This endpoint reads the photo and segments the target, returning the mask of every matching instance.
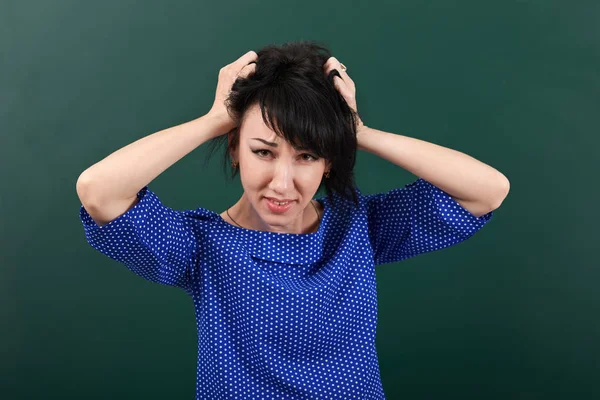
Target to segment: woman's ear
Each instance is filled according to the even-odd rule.
[[[238,153],[239,145],[239,133],[235,131],[235,129],[226,134],[228,135],[228,148],[230,151],[230,156],[233,161],[239,162]],[[238,143],[232,143],[232,142],[236,136],[237,137],[237,141]]]

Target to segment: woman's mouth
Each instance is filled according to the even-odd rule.
[[[290,209],[296,201],[278,202],[269,198],[265,198],[266,203],[269,210],[275,213],[279,214],[284,213]]]

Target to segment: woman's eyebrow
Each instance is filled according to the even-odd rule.
[[[278,147],[278,144],[273,142],[269,142],[265,140],[258,138],[252,138],[253,140],[257,140],[262,142],[267,145],[274,147]]]
[[[252,140],[257,140],[263,142],[263,143],[273,147],[278,147],[278,144],[274,142],[270,142],[260,138],[252,138]],[[301,148],[296,148],[296,151],[311,151],[311,150],[305,147],[299,147]]]

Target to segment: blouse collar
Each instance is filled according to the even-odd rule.
[[[323,257],[323,247],[325,228],[331,217],[331,208],[326,196],[315,199],[323,205],[324,211],[317,231],[305,234],[285,233],[281,233],[248,229],[233,225],[223,219],[219,214],[215,213],[217,222],[226,230],[237,238],[239,242],[248,252],[252,257],[264,260],[289,264],[308,264],[320,261]]]

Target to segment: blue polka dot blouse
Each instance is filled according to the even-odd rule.
[[[123,264],[136,274],[151,281],[184,289],[194,302],[198,338],[196,399],[384,399],[375,344],[377,314],[376,265],[398,262],[420,254],[446,248],[469,238],[491,219],[492,212],[477,218],[439,188],[420,178],[406,186],[383,193],[364,195],[357,189],[360,201],[358,207],[337,195],[330,204],[326,196],[316,199],[324,205],[324,212],[318,231],[306,234],[279,233],[251,230],[229,224],[219,214],[204,208],[180,211],[165,207],[147,185],[138,192],[139,203],[122,215],[100,228],[91,218],[83,206],[79,210],[88,243],[105,255]]]

